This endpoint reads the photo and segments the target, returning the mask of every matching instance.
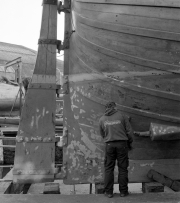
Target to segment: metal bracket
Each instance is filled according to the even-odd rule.
[[[43,0],[43,3],[41,4],[45,4],[56,5],[58,4],[58,1],[56,0]]]
[[[38,44],[47,44],[56,45],[58,50],[58,52],[59,54],[61,50],[64,50],[64,46],[61,41],[62,40],[50,39],[39,39],[38,42]]]
[[[57,85],[55,84],[48,84],[42,83],[44,84],[40,83],[31,83],[28,88],[29,89],[46,89],[53,90],[57,89]]]
[[[64,41],[62,45],[62,49],[61,50],[69,49],[69,37],[68,39]]]
[[[62,12],[66,13],[70,13],[70,5],[71,5],[69,0],[69,6],[67,7],[64,6],[60,0],[58,3],[58,9],[57,9],[59,14]]]

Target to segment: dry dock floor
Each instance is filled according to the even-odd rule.
[[[180,193],[155,193],[151,194],[147,193],[149,194],[130,194],[128,197],[122,198],[117,194],[115,194],[113,198],[109,199],[103,195],[97,195],[93,194],[89,195],[54,195],[56,194],[50,195],[18,195],[0,195],[0,203],[180,203]]]

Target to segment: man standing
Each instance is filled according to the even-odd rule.
[[[104,188],[105,196],[106,194],[109,198],[113,197],[114,177],[114,169],[116,161],[117,159],[118,165],[118,170],[119,172],[118,177],[119,189],[121,198],[122,197],[124,197],[128,195],[128,170],[127,170],[129,163],[128,153],[128,149],[131,149],[133,138],[132,140],[133,132],[131,126],[127,117],[119,112],[116,108],[116,106],[115,102],[108,102],[105,107],[105,113],[100,119],[99,123],[100,133],[103,138],[106,145],[105,158],[105,171],[104,184]]]

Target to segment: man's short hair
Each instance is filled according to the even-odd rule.
[[[105,105],[105,109],[115,108],[116,107],[116,103],[112,101],[110,102],[109,102]]]

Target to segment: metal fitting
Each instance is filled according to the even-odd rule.
[[[58,3],[58,1],[56,0],[43,0],[43,4],[57,5]]]

